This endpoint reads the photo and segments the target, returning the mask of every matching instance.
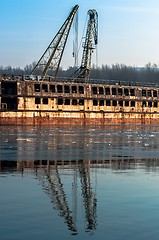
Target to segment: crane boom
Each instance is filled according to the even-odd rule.
[[[37,177],[39,181],[43,187],[44,192],[48,194],[51,198],[51,202],[53,203],[55,209],[60,211],[60,216],[64,218],[69,230],[70,230],[75,233],[77,232],[77,229],[73,218],[71,214],[71,210],[69,208],[68,202],[66,196],[60,176],[57,166],[56,167],[51,177],[50,170],[45,170],[44,175],[40,174],[39,175],[37,171]],[[53,180],[52,178],[53,176]]]
[[[74,6],[74,7],[58,32],[46,50],[36,65],[33,69],[31,73],[33,75],[41,75],[41,79],[45,78],[45,77],[50,69],[52,72],[51,76],[54,80],[56,78],[61,60],[70,30],[74,17],[77,11],[79,6],[77,5]]]
[[[95,49],[98,42],[98,15],[95,9],[88,11],[89,18],[87,26],[86,34],[85,39],[83,46],[83,52],[81,64],[80,68],[75,72],[75,74],[76,78],[80,78],[85,80],[89,80],[90,78],[91,60],[93,49]]]

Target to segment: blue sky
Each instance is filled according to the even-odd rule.
[[[0,19],[1,24],[0,31],[0,65],[5,66],[22,67],[35,61],[38,61],[42,54],[49,44],[69,14],[73,6],[77,4],[79,5],[79,41],[80,43],[86,19],[87,11],[90,9],[96,9],[99,17],[99,36],[97,53],[98,59],[98,65],[107,64],[109,65],[119,63],[135,66],[143,66],[149,62],[159,64],[159,0],[84,0],[25,0],[0,0],[0,10],[1,8]],[[74,59],[72,58],[73,44],[73,31],[71,31],[63,58],[62,65],[63,68],[74,65]],[[96,65],[96,56],[93,60]]]

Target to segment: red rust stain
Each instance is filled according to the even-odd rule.
[[[4,117],[2,118],[1,116],[0,121],[0,125],[54,125],[75,124],[82,125],[86,124],[90,125],[94,124],[101,125],[122,124],[159,124],[159,119],[145,118],[125,118],[123,121],[123,118],[91,118],[57,118],[39,117],[35,117],[31,118],[27,117],[26,118],[22,117],[14,118]]]

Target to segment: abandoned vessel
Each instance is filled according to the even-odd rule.
[[[88,10],[89,19],[86,32],[85,41],[83,45],[83,52],[81,65],[71,78],[57,78],[57,74],[73,19],[78,9],[77,4],[72,10],[70,14],[48,47],[33,70],[30,76],[0,76],[0,125],[18,124],[27,125],[50,124],[48,125],[61,124],[128,124],[155,124],[159,123],[159,88],[150,86],[128,86],[117,83],[112,83],[105,81],[102,82],[90,80],[90,71],[92,50],[96,48],[97,40],[98,16],[95,10]]]

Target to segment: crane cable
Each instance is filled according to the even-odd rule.
[[[73,32],[74,37],[73,38],[73,57],[75,58],[74,65],[76,68],[78,65],[78,10],[75,17]]]
[[[98,43],[96,46],[96,70],[98,67]]]
[[[83,40],[85,36],[86,28],[88,16],[87,14],[85,21],[84,27],[81,40],[79,46],[78,50],[78,54],[79,54],[82,44]]]

